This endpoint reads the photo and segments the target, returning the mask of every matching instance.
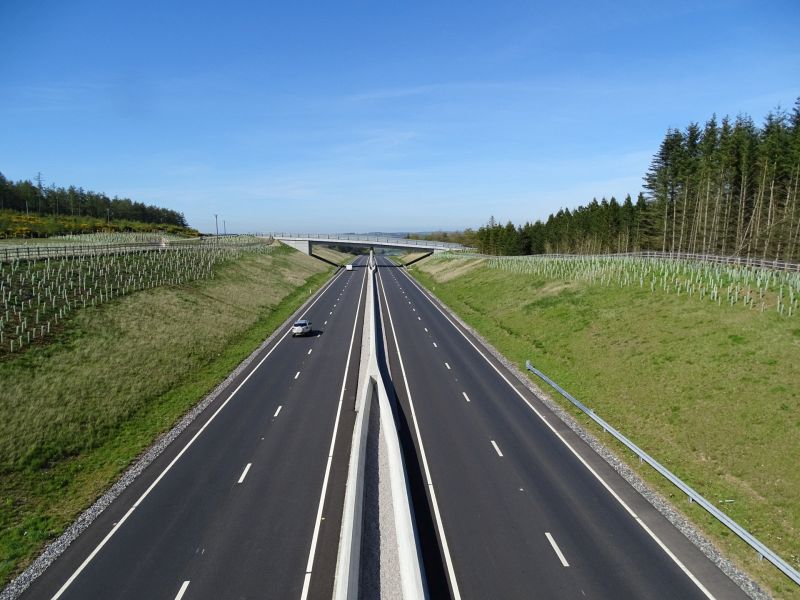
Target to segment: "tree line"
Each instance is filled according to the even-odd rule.
[[[702,126],[692,122],[683,130],[669,128],[644,177],[644,190],[634,201],[629,195],[620,203],[616,198],[596,200],[572,210],[562,209],[545,220],[517,226],[510,222],[504,225],[492,219],[475,233],[476,245],[481,252],[493,254],[584,253],[625,252],[647,250],[727,255],[800,262],[800,206],[797,199],[800,182],[800,101],[799,97],[791,111],[777,109],[769,113],[760,128],[747,114],[719,120],[714,115]]]
[[[176,211],[117,197],[110,198],[104,194],[73,187],[65,188],[52,185],[44,187],[39,176],[36,183],[29,180],[12,181],[0,174],[0,210],[12,210],[29,215],[48,216],[91,217],[108,221],[117,220],[136,221],[146,223],[184,227],[188,226],[184,215]]]

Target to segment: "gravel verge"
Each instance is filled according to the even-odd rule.
[[[772,598],[770,594],[764,590],[748,575],[722,554],[716,546],[668,500],[650,486],[620,458],[582,425],[546,392],[530,380],[518,367],[499,352],[477,331],[464,321],[445,303],[418,281],[414,279],[440,306],[448,315],[473,337],[481,346],[516,377],[518,381],[530,391],[627,481],[635,489],[724,573],[732,580],[753,600],[768,600]]]

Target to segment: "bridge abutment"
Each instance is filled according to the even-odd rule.
[[[311,255],[311,242],[308,240],[279,240],[284,244],[289,246],[307,255]]]

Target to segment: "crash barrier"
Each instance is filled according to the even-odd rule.
[[[773,551],[766,546],[736,522],[636,445],[598,415],[592,410],[576,399],[543,373],[532,365],[530,361],[526,361],[526,368],[538,376],[599,425],[638,456],[641,461],[646,462],[655,470],[688,496],[690,502],[695,502],[732,531],[757,552],[760,559],[765,558],[794,582],[800,585],[800,573]]]

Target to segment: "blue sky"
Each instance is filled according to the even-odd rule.
[[[231,231],[413,231],[478,227],[491,216],[520,223],[598,198],[639,193],[642,177],[666,130],[717,115],[748,113],[758,122],[777,104],[789,109],[800,92],[800,2],[767,0],[535,2],[343,2],[0,0],[0,172],[10,179],[32,179],[41,171],[47,184],[74,185],[183,211],[191,225],[210,232],[217,212]]]

